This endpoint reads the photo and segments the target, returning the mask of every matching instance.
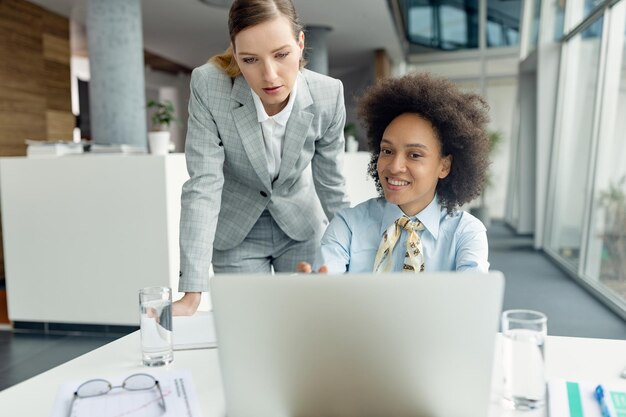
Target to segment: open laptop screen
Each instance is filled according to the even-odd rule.
[[[486,417],[488,408],[495,338],[505,282],[501,273],[447,273],[404,274],[278,275],[231,274],[214,276],[211,281],[211,292],[228,417],[327,416],[373,416]]]

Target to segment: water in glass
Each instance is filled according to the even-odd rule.
[[[504,399],[517,409],[533,409],[541,407],[544,402],[546,389],[544,367],[544,353],[545,331],[540,331],[521,328],[504,330],[503,349],[504,378],[503,395]]]
[[[156,299],[156,300],[141,301],[141,322],[140,326],[141,336],[141,344],[143,363],[149,366],[159,366],[171,362],[173,358],[172,329],[171,304],[171,300]]]

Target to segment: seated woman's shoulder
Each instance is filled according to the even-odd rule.
[[[461,228],[467,231],[485,231],[486,229],[483,223],[476,217],[470,213],[466,211],[458,209],[452,214],[448,214],[449,218],[457,223],[457,227]]]
[[[380,197],[371,198],[352,207],[343,209],[340,213],[346,218],[353,218],[362,221],[368,218],[377,218],[381,216],[384,209],[385,199]]]

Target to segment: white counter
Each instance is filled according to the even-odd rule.
[[[155,285],[176,286],[178,279],[178,231],[181,186],[187,177],[184,154],[174,154],[166,156],[138,155],[80,155],[50,158],[0,158],[0,186],[9,318],[14,321],[59,322],[128,325],[137,325],[137,292],[140,287]]]
[[[343,172],[346,180],[348,194],[352,207],[369,199],[377,196],[376,188],[373,179],[367,173],[367,168],[371,157],[369,152],[345,153]]]

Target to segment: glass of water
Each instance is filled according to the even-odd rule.
[[[503,355],[503,398],[505,403],[515,409],[522,410],[530,410],[542,407],[545,401],[546,389],[544,350],[545,341],[547,334],[547,316],[541,312],[529,310],[507,310],[502,313]]]
[[[171,289],[167,287],[149,287],[139,290],[141,347],[143,363],[148,366],[159,366],[167,364],[173,360],[172,317],[172,300]]]

